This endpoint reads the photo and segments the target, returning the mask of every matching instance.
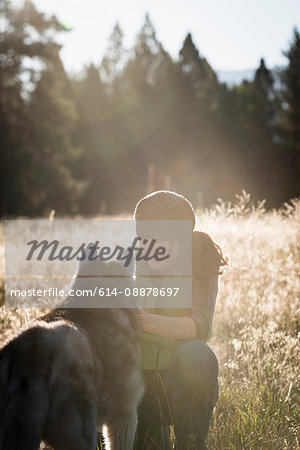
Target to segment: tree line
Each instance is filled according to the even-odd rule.
[[[0,212],[2,217],[21,215],[37,216],[47,214],[54,208],[61,215],[106,213],[111,214],[132,210],[137,199],[154,189],[171,188],[188,196],[196,205],[208,206],[219,197],[230,199],[244,188],[256,199],[266,198],[270,208],[299,194],[300,142],[300,34],[295,28],[286,53],[286,67],[270,71],[262,58],[252,80],[232,86],[220,82],[215,71],[195,46],[191,34],[187,35],[177,58],[172,58],[158,40],[151,20],[147,15],[132,49],[124,49],[122,29],[116,24],[109,40],[105,54],[98,66],[91,64],[75,76],[66,73],[59,54],[61,47],[57,41],[59,33],[67,32],[57,18],[45,16],[28,0],[18,9],[6,0],[0,0],[0,109],[1,187]]]

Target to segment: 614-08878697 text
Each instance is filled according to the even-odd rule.
[[[179,291],[179,287],[163,287],[159,288],[153,287],[147,287],[133,288],[127,287],[121,290],[116,287],[112,288],[98,286],[93,289],[71,289],[67,291],[55,287],[51,287],[46,289],[38,289],[34,288],[28,289],[10,289],[10,296],[33,297],[44,297],[48,296],[55,297],[63,297],[66,295],[71,296],[94,296],[98,295],[102,297],[106,296],[106,297],[122,295],[128,297],[132,296],[135,297],[139,296],[143,297],[147,296],[162,297],[166,296],[168,297],[177,295]]]

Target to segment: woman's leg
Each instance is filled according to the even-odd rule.
[[[167,392],[172,414],[172,418],[175,429],[176,441],[177,448],[181,450],[188,449],[204,449],[212,413],[218,397],[218,364],[216,356],[210,348],[204,341],[198,340],[189,340],[178,346],[174,353],[169,366],[165,372],[163,377]]]
[[[152,372],[148,372],[145,376],[145,384],[146,384],[144,396],[138,408],[138,421],[136,439],[136,444],[135,446],[136,450],[144,450],[163,448],[167,448],[167,444],[163,445],[167,438],[164,433],[164,429],[166,425],[165,421],[164,406],[165,397],[164,388],[162,385],[162,378],[159,372],[154,371]]]

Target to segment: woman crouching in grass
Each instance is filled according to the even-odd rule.
[[[138,428],[136,442],[136,449],[167,448],[171,442],[176,442],[176,447],[181,449],[195,449],[199,450],[207,448],[205,443],[213,410],[218,398],[218,363],[215,354],[206,343],[211,334],[212,322],[218,288],[218,277],[220,273],[220,267],[226,264],[220,249],[207,234],[195,230],[195,215],[191,203],[181,195],[167,191],[157,191],[140,200],[135,208],[135,218],[137,225],[139,220],[190,220],[192,225],[192,245],[193,281],[192,308],[167,308],[155,307],[150,310],[139,308],[140,317],[143,330],[143,366],[146,388],[144,397],[138,411]],[[149,261],[149,274],[155,277],[155,269]],[[137,265],[137,283],[138,281],[138,263]]]

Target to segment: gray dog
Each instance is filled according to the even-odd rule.
[[[106,424],[110,438],[110,448],[122,450],[133,448],[137,417],[137,406],[143,394],[143,380],[141,370],[141,361],[140,326],[136,311],[129,302],[124,304],[124,308],[62,308],[54,310],[34,323],[4,347],[0,353],[0,450],[38,450],[42,440],[56,450],[96,450],[97,429]],[[78,274],[86,273],[87,261]]]

